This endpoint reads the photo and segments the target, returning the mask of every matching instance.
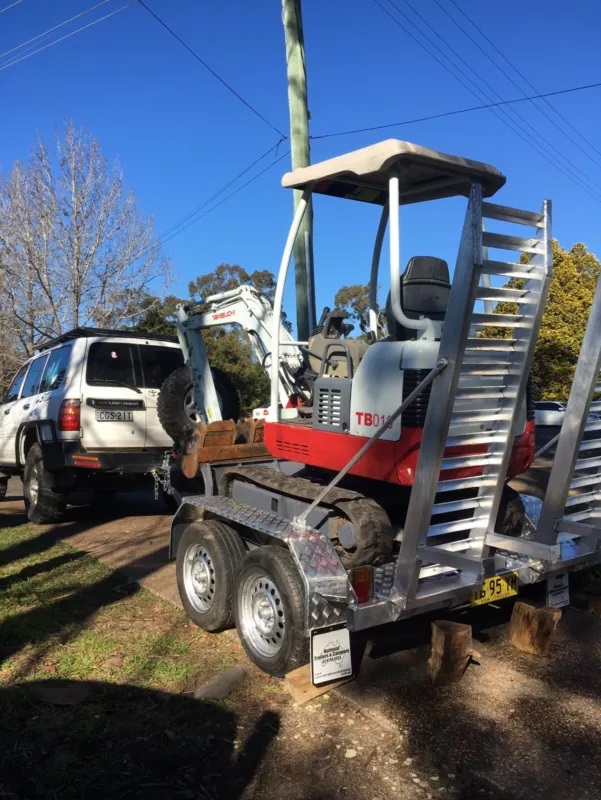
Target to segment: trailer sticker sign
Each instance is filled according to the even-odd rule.
[[[318,685],[348,677],[352,675],[352,670],[350,644],[350,635],[348,629],[343,626],[324,630],[318,630],[312,633],[311,644],[311,662],[312,684]]]
[[[547,606],[558,608],[569,605],[570,600],[569,579],[569,573],[565,572],[547,578]]]

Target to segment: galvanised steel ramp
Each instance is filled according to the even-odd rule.
[[[453,597],[473,591],[493,568],[486,537],[492,531],[499,507],[515,436],[522,431],[526,388],[552,270],[551,225],[550,202],[546,200],[539,214],[483,202],[479,185],[473,185],[470,195],[438,358],[448,359],[448,367],[433,384],[410,502],[389,598],[404,611],[431,603],[432,595]],[[494,314],[492,304],[506,301],[517,304],[516,314]],[[509,338],[486,338],[490,328],[501,328]],[[505,286],[512,278],[523,278],[523,288]],[[502,232],[485,229],[485,220],[494,227],[502,226]],[[449,474],[463,473],[471,476],[449,479]],[[534,230],[524,234],[524,227]]]
[[[554,564],[568,548],[575,554],[580,550],[583,554],[599,548],[601,539],[601,278],[599,278],[570,393],[537,526],[532,539],[518,543],[519,552]],[[486,540],[497,547],[516,548],[515,542],[505,541],[506,537],[492,536]]]

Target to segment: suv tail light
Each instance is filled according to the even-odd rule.
[[[59,431],[68,432],[80,431],[80,400],[75,400],[67,399],[62,402],[59,412],[58,419],[58,427]]]

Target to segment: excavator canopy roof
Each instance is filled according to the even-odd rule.
[[[302,189],[312,186],[312,192],[382,205],[386,202],[388,194],[388,181],[393,168],[399,168],[400,186],[400,203],[405,204],[459,195],[468,196],[471,183],[481,184],[484,197],[489,197],[504,185],[507,178],[493,166],[480,162],[446,154],[401,140],[391,139],[309,166],[297,169],[284,175],[281,184],[286,188]]]

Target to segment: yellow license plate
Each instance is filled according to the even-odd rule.
[[[516,595],[518,592],[518,572],[514,571],[485,579],[481,589],[471,594],[471,605],[478,605],[485,604]]]

